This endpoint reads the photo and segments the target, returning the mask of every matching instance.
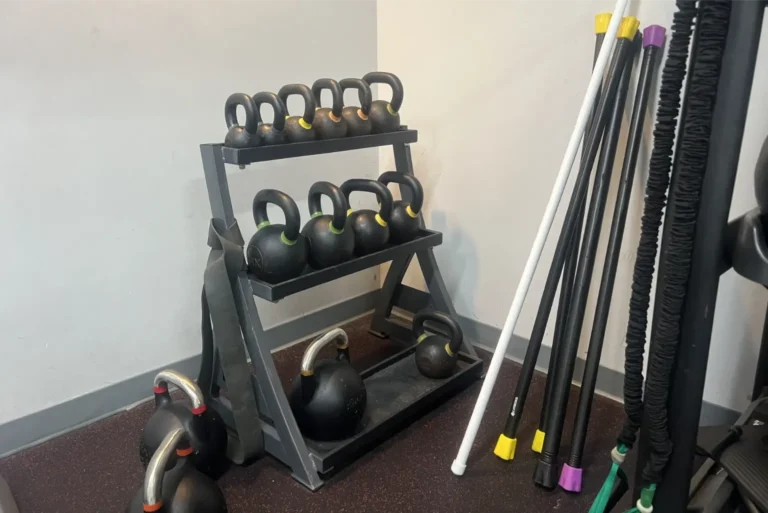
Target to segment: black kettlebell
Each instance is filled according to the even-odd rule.
[[[284,193],[273,189],[266,189],[257,193],[253,201],[253,214],[257,230],[248,243],[246,254],[249,270],[258,278],[269,283],[276,283],[288,280],[300,275],[306,266],[308,249],[305,237],[299,233],[300,227],[300,216],[298,208],[294,200]],[[282,209],[285,217],[285,224],[271,224],[267,215],[267,206],[271,202]]]
[[[342,116],[346,120],[348,127],[348,136],[358,136],[371,134],[372,130],[372,124],[369,116],[372,103],[372,93],[369,85],[362,79],[348,78],[340,81],[340,85],[343,91],[350,89],[357,89],[360,103],[360,107],[352,106],[345,106],[342,111]]]
[[[379,212],[367,209],[355,211],[350,208],[347,213],[348,217],[347,225],[352,227],[355,237],[355,254],[361,256],[381,250],[388,244],[390,233],[388,225],[392,211],[393,201],[393,196],[386,186],[376,180],[358,179],[349,179],[342,184],[341,189],[348,201],[351,191],[362,191],[374,193],[378,199],[380,208]]]
[[[339,83],[332,79],[326,78],[316,80],[312,86],[312,91],[318,108],[315,113],[315,119],[313,123],[317,134],[317,139],[328,139],[341,138],[347,135],[348,128],[347,123],[343,117],[343,92]],[[321,96],[322,89],[330,89],[332,96],[332,107],[328,108],[322,107]]]
[[[355,238],[353,229],[346,226],[348,205],[347,199],[338,187],[328,182],[317,182],[310,188],[308,196],[308,204],[311,217],[302,230],[302,234],[306,237],[309,246],[308,263],[313,269],[321,269],[339,264],[352,258],[354,254]],[[333,206],[333,215],[324,215],[321,208],[321,195],[329,196]]]
[[[138,491],[126,509],[126,513],[227,513],[226,501],[220,489],[212,479],[195,469],[188,456],[192,451],[187,432],[180,427],[172,430],[164,437],[148,465],[143,485]]]
[[[287,107],[287,98],[291,95],[300,95],[304,101],[304,112],[302,116],[293,116],[287,115],[285,123],[285,131],[288,142],[302,142],[311,141],[316,139],[316,132],[313,126],[315,115],[316,105],[314,97],[310,89],[306,85],[300,84],[290,84],[282,87],[278,92],[278,96]]]
[[[178,428],[184,428],[193,451],[189,458],[196,468],[210,476],[217,477],[225,471],[227,466],[226,456],[227,440],[226,426],[220,416],[212,409],[207,408],[202,392],[196,383],[187,377],[173,370],[165,370],[158,373],[154,380],[155,411],[141,433],[139,454],[142,464],[146,466],[168,433]],[[168,382],[180,389],[191,403],[191,408],[184,403],[172,400],[168,390]]]
[[[457,322],[446,314],[435,310],[427,309],[419,311],[414,317],[413,324],[413,332],[417,339],[417,347],[415,352],[416,364],[419,370],[424,376],[435,379],[447,378],[454,372],[458,359],[458,354],[463,341],[463,333]],[[450,339],[440,334],[429,334],[425,332],[424,323],[431,320],[448,328]]]
[[[289,400],[294,416],[302,433],[309,438],[320,441],[338,440],[350,437],[354,434],[364,414],[367,400],[365,385],[362,379],[349,362],[348,338],[343,329],[335,328],[308,345],[302,359],[300,375],[294,380]],[[333,341],[337,342],[337,355],[335,360],[325,360],[315,363],[315,359],[322,348]]]
[[[376,100],[372,102],[370,117],[372,124],[372,133],[383,133],[397,131],[400,127],[400,117],[398,112],[402,105],[404,94],[403,86],[399,78],[392,73],[380,72],[370,72],[363,77],[364,81],[369,84],[380,83],[389,85],[392,90],[392,100],[389,102],[382,100]]]
[[[258,127],[259,116],[252,98],[246,94],[240,93],[234,93],[228,97],[225,103],[225,120],[228,128],[228,132],[225,138],[224,146],[235,148],[241,148],[254,147],[259,145],[260,141],[257,131]],[[245,111],[245,123],[242,127],[238,123],[237,112],[237,106],[242,106]]]
[[[276,95],[270,92],[260,92],[252,96],[255,105],[259,121],[261,121],[260,109],[262,104],[268,104],[272,106],[274,114],[274,119],[272,124],[260,122],[257,130],[260,140],[260,145],[273,145],[282,144],[286,142],[285,126],[286,122],[287,109],[283,101]]]
[[[390,183],[394,182],[406,187],[412,192],[412,200],[408,202],[401,200],[395,201],[389,223],[390,233],[390,243],[397,244],[407,242],[414,239],[420,230],[420,225],[419,214],[423,205],[424,196],[422,187],[420,183],[413,175],[394,171],[382,173],[378,180],[386,186]]]

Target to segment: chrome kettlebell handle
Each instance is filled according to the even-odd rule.
[[[179,447],[183,444],[187,443],[187,431],[183,428],[176,428],[168,433],[152,457],[147,468],[144,481],[144,505],[152,507],[162,506],[162,487],[163,477],[170,459],[174,452],[178,452],[180,456],[188,455],[188,451]]]
[[[204,397],[202,391],[196,383],[186,376],[173,370],[168,369],[159,372],[154,379],[154,388],[155,394],[162,394],[167,393],[167,384],[171,383],[180,389],[192,403],[192,409],[194,414],[199,414],[204,412],[206,408]]]
[[[301,362],[301,376],[310,376],[314,375],[314,366],[316,358],[322,348],[335,340],[337,343],[337,350],[342,353],[348,349],[348,337],[345,331],[339,327],[331,330],[315,340],[306,349]]]

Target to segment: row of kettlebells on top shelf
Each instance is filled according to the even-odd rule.
[[[283,86],[276,95],[270,92],[261,92],[251,96],[241,93],[232,93],[225,103],[225,118],[228,130],[224,143],[226,147],[241,148],[310,141],[318,139],[330,139],[390,132],[398,130],[400,126],[399,110],[403,100],[403,87],[398,77],[391,73],[379,72],[370,72],[361,79],[351,78],[344,79],[339,82],[326,78],[315,81],[311,88],[302,84],[292,84]],[[376,83],[388,84],[392,90],[392,101],[373,100],[370,85]],[[305,103],[303,116],[290,116],[286,106],[287,98],[291,95],[300,95]],[[357,89],[361,106],[344,106],[343,93],[347,89]],[[261,122],[260,106],[268,103],[274,110],[274,120],[271,124]],[[326,89],[330,90],[332,97],[332,107],[321,107],[321,92]],[[237,106],[242,106],[245,112],[245,125],[238,125]]]
[[[322,181],[312,185],[308,194],[308,205],[311,218],[300,230],[300,213],[294,200],[283,192],[273,189],[259,190],[253,201],[253,214],[257,230],[248,243],[246,253],[249,270],[258,278],[269,283],[279,283],[299,276],[308,265],[314,269],[321,269],[339,264],[356,256],[363,256],[383,249],[389,244],[400,244],[416,238],[420,228],[419,214],[423,205],[423,190],[421,184],[413,175],[390,171],[382,174],[378,180],[350,179],[338,187],[331,183]],[[349,197],[354,190],[376,194],[379,204],[379,212],[368,209],[354,210],[349,207]],[[411,191],[412,201],[395,200],[387,187],[388,183],[397,183]],[[267,207],[270,203],[276,205],[284,212],[285,224],[271,224],[267,214]],[[321,207],[321,196],[330,198],[333,208],[333,214],[323,214]]]

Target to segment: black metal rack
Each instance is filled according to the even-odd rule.
[[[441,401],[462,390],[481,375],[482,363],[471,344],[465,342],[460,353],[458,369],[446,380],[432,380],[419,374],[412,355],[416,346],[407,322],[391,315],[394,307],[414,310],[429,305],[455,317],[456,313],[436,262],[432,248],[442,243],[442,234],[425,228],[424,221],[420,219],[421,231],[415,239],[323,270],[307,272],[294,279],[270,285],[241,270],[232,284],[232,291],[252,371],[251,384],[234,392],[248,395],[258,406],[265,451],[291,468],[293,477],[309,489],[315,490],[322,486],[325,478],[420,416]],[[322,443],[304,438],[298,428],[276,370],[268,341],[274,329],[264,330],[254,296],[274,302],[291,295],[388,261],[392,263],[377,297],[370,332],[401,344],[404,350],[362,372],[368,395],[368,405],[359,431],[350,439]],[[219,144],[201,144],[201,153],[214,224],[239,233],[230,197],[225,163],[243,167],[252,163],[384,146],[393,146],[396,172],[414,174],[409,144],[417,141],[417,131],[402,127],[398,132],[331,140],[242,149],[227,148]],[[239,443],[232,408],[227,396],[232,392],[233,383],[224,383],[220,366],[215,366],[212,383],[213,407],[222,415],[230,430],[230,443]],[[414,254],[418,259],[429,293],[414,289],[401,283]],[[291,321],[299,338],[310,335],[314,328],[303,326],[301,318]],[[323,317],[325,325],[332,326],[346,320],[333,313]],[[236,449],[239,459],[247,460],[259,455]],[[405,201],[410,200],[410,191],[401,187],[401,195]],[[225,391],[217,396],[219,388]]]

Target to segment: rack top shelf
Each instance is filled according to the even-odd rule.
[[[324,140],[240,149],[226,147],[222,147],[222,154],[225,162],[230,164],[243,165],[259,162],[314,155],[391,145],[401,143],[415,143],[418,138],[418,132],[403,126],[397,131],[389,133]]]

